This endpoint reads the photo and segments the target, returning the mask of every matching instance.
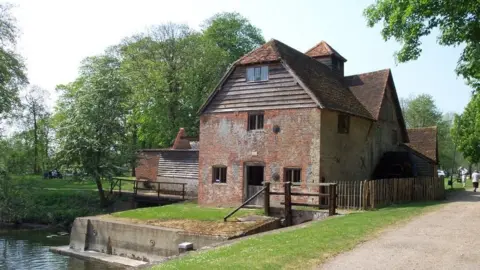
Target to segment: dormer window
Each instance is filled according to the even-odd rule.
[[[247,68],[247,82],[252,82],[267,81],[268,79],[268,66],[259,66],[255,67],[251,67]]]

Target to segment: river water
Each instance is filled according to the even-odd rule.
[[[74,258],[53,253],[49,251],[49,246],[59,246],[68,245],[69,241],[69,236],[51,236],[56,234],[54,233],[41,230],[4,230],[0,229],[0,270],[9,269],[21,270],[42,269],[54,270],[58,269],[81,270],[117,269],[100,263],[85,261]]]

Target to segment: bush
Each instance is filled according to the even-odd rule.
[[[29,182],[12,180],[8,175],[0,173],[0,222],[11,223],[33,223],[64,226],[67,227],[71,225],[76,217],[100,214],[105,211],[100,206],[99,196],[97,192],[88,190],[82,191],[34,189],[28,186]]]
[[[100,203],[97,192],[91,191],[60,191],[38,190],[30,196],[23,221],[44,224],[58,225],[67,227],[72,224],[76,217],[101,214],[105,211],[100,207]]]
[[[12,223],[16,223],[20,222],[25,215],[26,201],[25,197],[25,193],[22,186],[16,184],[6,172],[0,170],[0,222]]]

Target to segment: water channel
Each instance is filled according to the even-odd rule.
[[[68,245],[69,241],[69,236],[60,236],[54,233],[42,230],[8,230],[0,229],[0,270],[8,269],[23,270],[40,269],[57,270],[55,269],[84,270],[119,269],[100,263],[80,260],[75,258],[55,254],[49,251],[49,246],[59,246]]]

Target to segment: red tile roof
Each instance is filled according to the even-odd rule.
[[[407,130],[410,141],[411,142],[404,145],[406,145],[415,151],[421,154],[435,162],[439,161],[438,160],[438,154],[437,131],[437,126],[431,127],[417,128],[407,129]]]
[[[344,61],[348,61],[335,50],[326,42],[322,41],[307,51],[305,54],[309,56],[314,58],[317,57],[323,57],[328,56],[335,55]]]
[[[239,59],[237,63],[244,65],[249,64],[256,64],[264,62],[271,62],[280,60],[280,56],[274,46],[275,39],[274,41],[273,39],[271,40],[260,47],[253,50]]]
[[[385,92],[390,71],[389,69],[382,70],[366,73],[349,76],[345,76],[345,81],[348,86],[352,92],[357,98],[366,108],[376,120],[378,120],[383,99]]]

